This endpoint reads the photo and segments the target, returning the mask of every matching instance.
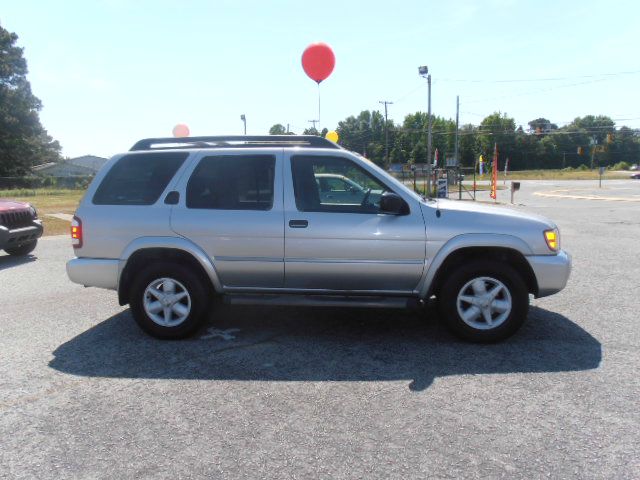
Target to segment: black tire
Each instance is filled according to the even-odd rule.
[[[209,290],[201,277],[187,267],[174,263],[166,263],[152,264],[141,271],[134,279],[131,286],[130,306],[134,319],[141,329],[150,335],[162,339],[182,339],[194,334],[202,324],[208,307],[210,303]],[[168,326],[157,323],[147,312],[144,305],[146,288],[163,278],[169,279],[179,282],[175,288],[181,292],[183,287],[188,294],[190,310],[185,319],[176,325]]]
[[[528,313],[529,301],[528,289],[521,276],[509,265],[495,262],[479,260],[458,267],[447,279],[440,290],[439,307],[441,316],[447,328],[455,335],[465,340],[480,343],[487,343],[501,341],[511,336],[518,331],[526,319]],[[475,307],[477,310],[468,313],[479,315],[477,320],[470,319],[468,324],[462,317],[458,307],[458,295],[473,292],[476,286],[471,283],[475,280],[480,280],[480,286],[496,288],[503,284],[496,299],[502,305],[507,305],[510,297],[511,304],[509,313],[505,312],[493,311],[494,301],[489,308],[489,319],[496,324],[495,328],[485,321],[484,312],[480,306],[476,307],[470,303],[461,299],[460,308],[464,312]]]
[[[5,248],[5,252],[13,256],[24,256],[30,253],[36,248],[37,244],[37,240],[33,240],[26,243],[24,243],[16,247]]]

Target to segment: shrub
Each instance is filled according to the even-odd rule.
[[[629,170],[630,166],[630,164],[624,161],[621,161],[609,167],[610,169],[615,170]]]

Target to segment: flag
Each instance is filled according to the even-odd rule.
[[[497,186],[498,164],[498,155],[497,144],[495,142],[494,147],[491,183],[491,188],[490,197],[496,201],[497,195]]]
[[[433,164],[434,168],[437,168],[438,164],[439,156],[439,152],[437,148],[436,147],[434,155],[434,159]]]
[[[484,165],[484,160],[482,155],[480,155],[479,160],[479,175],[481,176],[483,175]]]
[[[509,158],[507,158],[505,162],[505,166],[504,171],[505,176],[507,176],[508,170]]]

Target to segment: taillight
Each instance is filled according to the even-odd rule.
[[[72,244],[73,248],[81,248],[83,243],[82,220],[76,216],[74,216],[71,223],[71,234]]]

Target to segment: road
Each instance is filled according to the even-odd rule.
[[[112,292],[81,287],[68,282],[63,266],[72,253],[66,237],[43,238],[33,257],[21,261],[0,255],[0,478],[488,478],[638,478],[640,470],[640,410],[638,292],[640,285],[640,203],[541,196],[562,189],[598,189],[595,182],[524,182],[515,207],[552,217],[561,228],[563,246],[573,254],[574,268],[568,287],[556,296],[533,300],[528,322],[514,338],[497,345],[472,345],[459,342],[444,331],[431,308],[429,318],[416,312],[231,307],[217,305],[205,329],[194,340],[159,342],[142,334]],[[607,184],[606,196],[640,198],[640,182],[623,181]]]

